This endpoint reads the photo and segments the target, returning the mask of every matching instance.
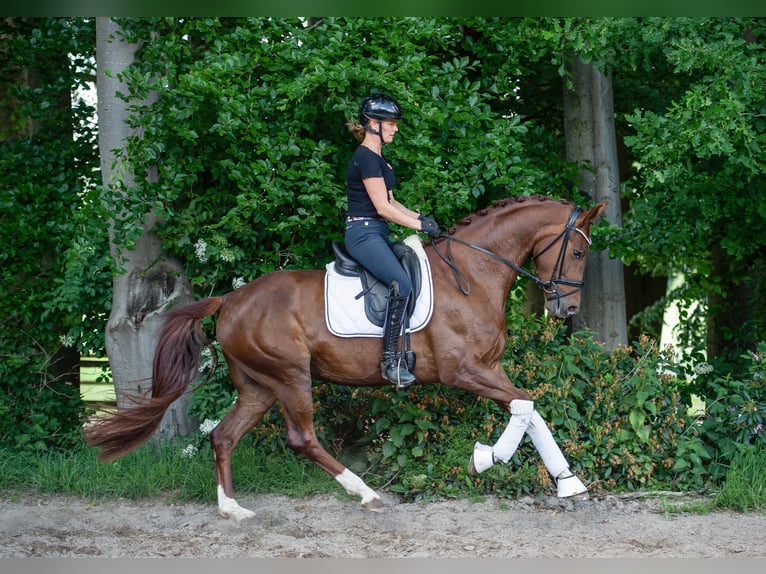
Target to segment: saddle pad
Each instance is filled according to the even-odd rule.
[[[383,329],[370,322],[365,313],[363,297],[355,298],[363,289],[360,277],[350,277],[337,274],[334,261],[326,264],[325,287],[325,313],[328,330],[333,334],[340,337],[382,337]],[[433,288],[430,265],[420,243],[415,248],[421,267],[422,287],[410,320],[409,332],[416,332],[425,328],[431,317],[433,309]],[[404,241],[412,246],[409,241]]]

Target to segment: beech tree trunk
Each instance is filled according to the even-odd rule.
[[[580,189],[596,203],[606,200],[608,204],[604,214],[608,221],[618,225],[622,224],[619,182],[619,172],[614,119],[612,78],[598,70],[591,64],[585,64],[578,58],[574,58],[567,63],[572,85],[571,89],[564,78],[564,102],[566,153],[568,161],[577,162],[581,167]],[[573,318],[573,329],[578,330],[587,328],[596,332],[598,338],[610,350],[627,343],[627,329],[623,264],[619,259],[610,258],[607,251],[590,251],[584,277],[586,285],[583,291],[581,312]]]
[[[127,123],[129,103],[118,97],[118,93],[128,94],[119,75],[132,63],[137,46],[124,41],[115,22],[109,17],[98,17],[97,22],[97,78],[99,141],[104,192],[115,207],[114,218],[109,221],[110,247],[118,269],[113,279],[112,309],[106,328],[106,347],[116,392],[118,409],[125,409],[131,405],[124,393],[144,394],[150,391],[155,343],[163,322],[163,312],[171,305],[190,302],[193,297],[183,269],[177,262],[164,257],[160,240],[153,232],[158,219],[152,213],[144,214],[143,233],[131,251],[115,243],[115,224],[117,219],[141,215],[123,212],[120,207],[126,191],[136,186],[134,176],[129,169],[121,169],[114,150],[122,149],[134,133]],[[195,424],[187,413],[188,394],[172,404],[157,431],[162,439],[193,432]],[[149,173],[148,178],[156,178],[156,173]]]

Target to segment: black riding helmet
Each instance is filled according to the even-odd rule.
[[[370,119],[385,120],[400,120],[402,117],[401,108],[397,102],[391,97],[381,94],[364,97],[359,107],[358,117],[361,125],[366,126]]]
[[[397,121],[402,119],[402,115],[401,108],[397,102],[389,96],[382,94],[376,94],[363,99],[359,107],[358,116],[360,124],[369,132],[378,135],[384,144],[381,130],[374,130],[370,125],[370,120],[393,120]]]

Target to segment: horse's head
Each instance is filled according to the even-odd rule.
[[[533,254],[540,286],[545,293],[545,306],[549,313],[561,318],[567,318],[577,313],[580,308],[581,290],[584,284],[583,278],[590,242],[589,232],[591,224],[599,217],[606,205],[605,201],[584,212],[578,207],[573,211],[563,228],[554,229],[551,225],[552,232],[540,236],[535,245]]]

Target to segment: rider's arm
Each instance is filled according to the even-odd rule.
[[[367,178],[363,180],[365,188],[379,215],[387,220],[412,229],[419,231],[421,227],[421,223],[418,219],[419,214],[405,207],[391,196],[386,188],[383,177],[376,177],[372,178]]]

